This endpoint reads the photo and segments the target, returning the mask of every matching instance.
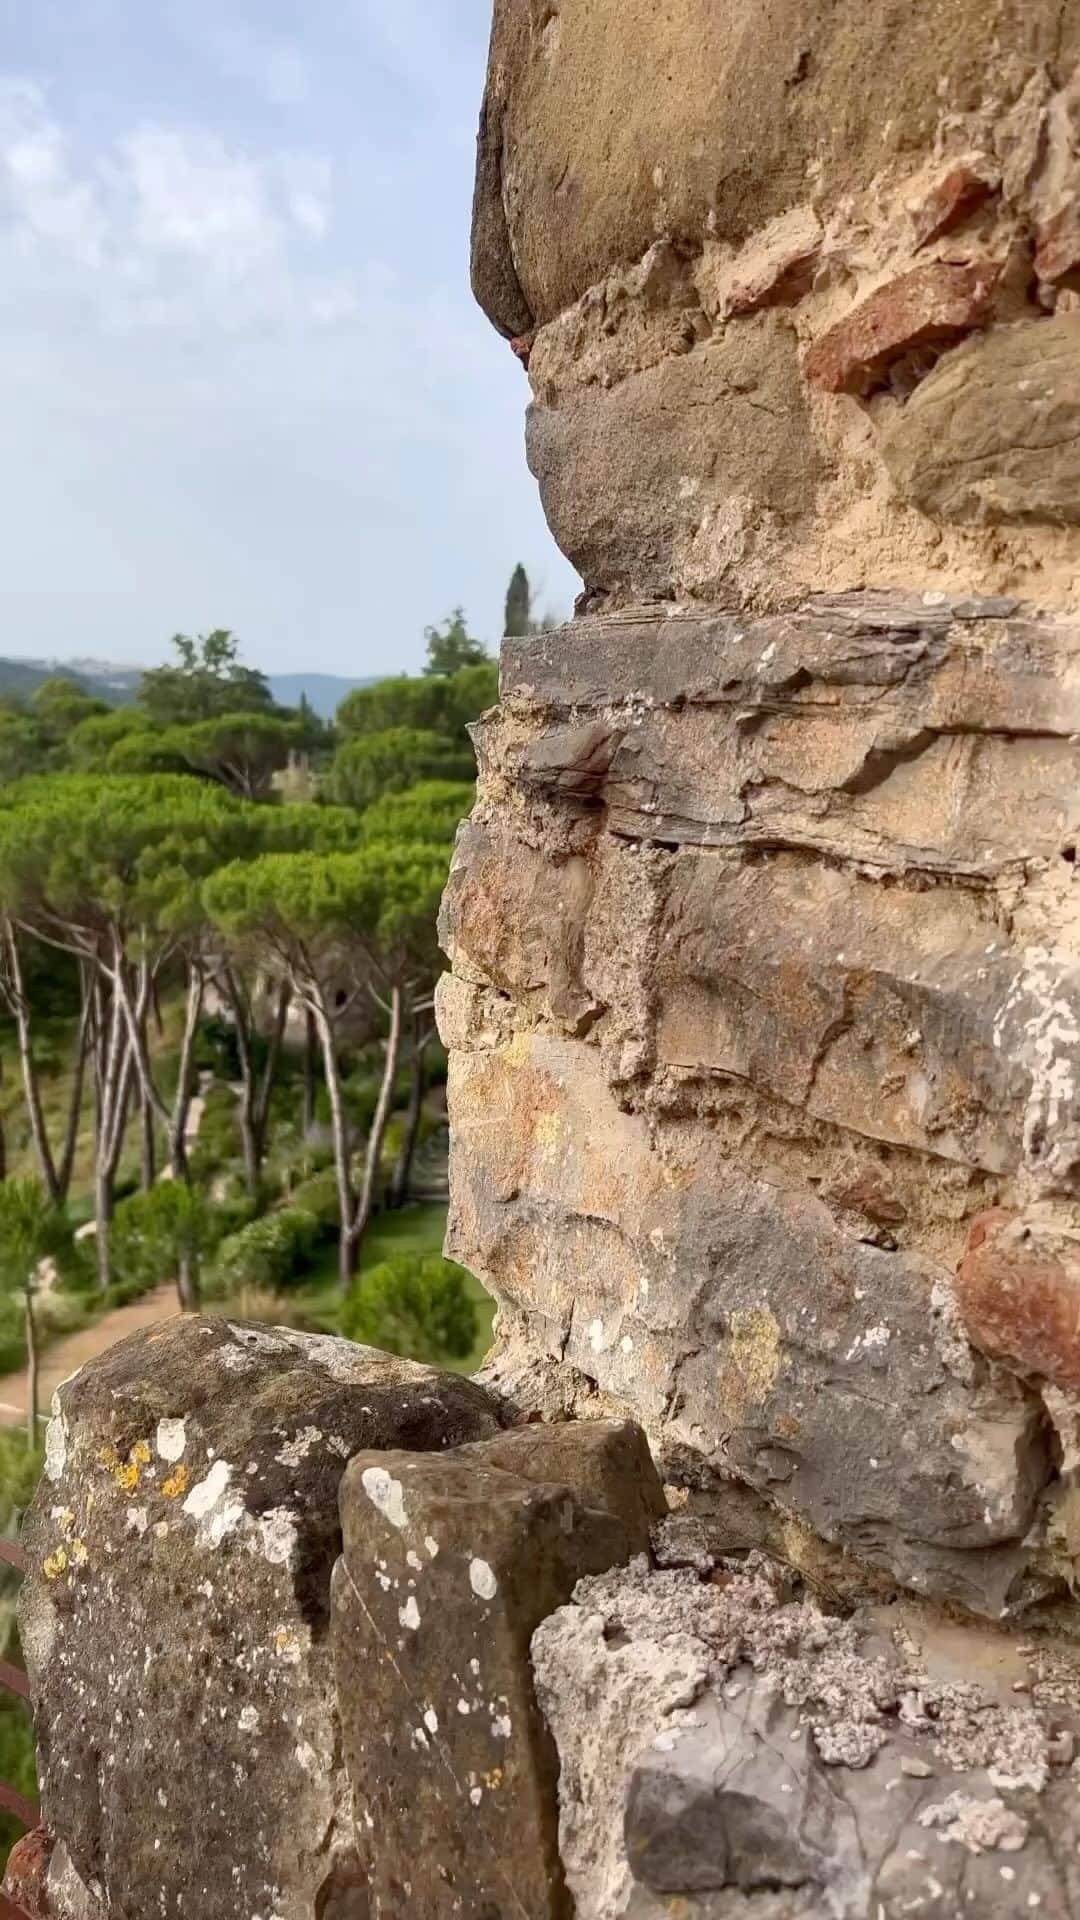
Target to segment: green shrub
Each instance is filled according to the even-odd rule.
[[[354,1285],[342,1313],[342,1331],[355,1341],[430,1363],[465,1358],[472,1350],[478,1336],[478,1317],[464,1270],[437,1254],[399,1253],[370,1269]]]
[[[110,1235],[111,1262],[116,1284],[128,1300],[174,1277],[182,1255],[187,1254],[196,1266],[215,1248],[225,1228],[202,1190],[175,1180],[159,1181],[149,1192],[136,1194],[117,1205]]]
[[[265,1215],[228,1237],[219,1248],[217,1262],[217,1282],[227,1293],[252,1288],[272,1291],[295,1283],[309,1266],[321,1240],[322,1230],[316,1216],[305,1209],[294,1206]]]
[[[336,1174],[331,1168],[317,1173],[303,1181],[294,1188],[290,1197],[290,1205],[312,1214],[319,1224],[324,1238],[336,1235],[340,1221],[340,1212]]]

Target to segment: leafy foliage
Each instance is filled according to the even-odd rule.
[[[327,784],[328,798],[341,805],[364,809],[383,796],[431,779],[466,781],[475,773],[471,748],[464,737],[460,744],[434,732],[400,727],[381,733],[364,734],[346,741],[336,755]]]
[[[470,782],[440,780],[420,783],[402,792],[385,795],[365,810],[354,830],[361,844],[372,841],[406,845],[418,842],[445,846],[447,860],[458,827],[473,806],[474,788]]]
[[[486,647],[468,635],[463,608],[458,607],[439,625],[425,628],[428,660],[424,670],[426,675],[454,675],[464,668],[484,664],[489,658]]]
[[[392,1256],[367,1272],[354,1286],[343,1313],[343,1330],[352,1340],[437,1364],[466,1357],[477,1340],[478,1317],[464,1270],[436,1254],[418,1255],[405,1253]]]
[[[385,732],[393,728],[404,727],[444,734],[447,738],[460,739],[469,724],[496,701],[498,694],[498,668],[494,661],[487,660],[464,668],[451,675],[435,675],[418,678],[399,676],[353,691],[342,704],[337,715],[338,730],[346,739],[354,735]]]
[[[205,1190],[168,1179],[119,1203],[112,1226],[113,1265],[120,1284],[131,1294],[149,1290],[175,1277],[181,1258],[186,1255],[196,1267],[220,1239],[220,1228]]]
[[[196,639],[177,633],[172,641],[177,663],[152,670],[143,675],[139,691],[139,703],[157,727],[187,725],[226,714],[269,711],[274,701],[265,675],[239,663],[237,638],[226,629],[218,629]]]
[[[219,1248],[217,1260],[217,1280],[229,1292],[253,1288],[272,1291],[295,1284],[309,1266],[322,1238],[322,1225],[314,1213],[298,1206],[292,1206],[263,1216],[225,1239]]]

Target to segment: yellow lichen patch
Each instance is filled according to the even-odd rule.
[[[51,1581],[60,1578],[68,1568],[68,1557],[65,1549],[61,1546],[54,1552],[45,1558],[43,1565],[43,1571],[46,1578]]]
[[[188,1470],[186,1464],[180,1463],[162,1484],[161,1490],[163,1495],[170,1499],[177,1499],[186,1492],[188,1485]]]
[[[118,1466],[113,1471],[113,1478],[118,1487],[125,1492],[132,1492],[137,1488],[139,1480],[139,1468],[133,1463]]]
[[[539,1114],[536,1122],[535,1139],[538,1146],[547,1151],[553,1151],[558,1143],[561,1129],[559,1114],[553,1111],[546,1111]]]
[[[129,1461],[138,1467],[147,1466],[151,1461],[153,1456],[147,1441],[141,1440],[130,1450]]]
[[[109,1471],[115,1470],[120,1464],[119,1457],[112,1445],[107,1445],[100,1449],[97,1457],[100,1464]]]
[[[772,1313],[767,1307],[738,1308],[731,1314],[729,1343],[721,1368],[721,1391],[724,1405],[733,1417],[741,1418],[746,1409],[761,1406],[775,1387],[781,1364],[780,1326]]]
[[[66,1537],[70,1537],[74,1531],[76,1523],[76,1516],[73,1510],[69,1509],[53,1510],[53,1517],[60,1532]]]
[[[73,1566],[78,1567],[86,1565],[89,1557],[88,1550],[85,1544],[81,1538],[76,1538],[71,1542],[70,1561]]]
[[[520,1031],[514,1034],[502,1050],[504,1062],[511,1067],[522,1067],[529,1061],[532,1050],[532,1037],[527,1031]]]
[[[485,1785],[489,1790],[496,1790],[503,1785],[504,1777],[504,1768],[496,1767],[480,1775]]]

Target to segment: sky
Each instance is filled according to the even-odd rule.
[[[174,631],[235,630],[248,660],[269,671],[318,670],[356,676],[418,668],[425,628],[461,603],[477,636],[496,644],[509,574],[523,560],[546,608],[567,616],[578,582],[549,537],[522,451],[527,382],[516,360],[472,302],[468,284],[468,220],[491,0],[0,0],[0,522],[4,526],[0,654],[154,664]]]

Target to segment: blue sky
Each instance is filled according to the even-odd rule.
[[[460,601],[481,638],[497,641],[508,573],[522,558],[552,610],[568,614],[577,581],[548,536],[521,446],[527,383],[516,361],[470,300],[466,267],[474,140],[486,49],[488,0],[0,0],[0,375],[4,384],[0,506],[4,534],[2,653],[154,661],[173,631],[232,626],[250,659],[269,669],[309,668],[357,675],[419,666],[425,627]]]

